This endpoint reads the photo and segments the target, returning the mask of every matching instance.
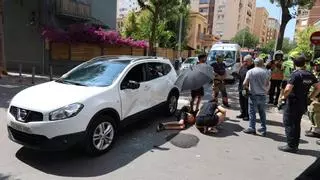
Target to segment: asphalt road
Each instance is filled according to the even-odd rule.
[[[277,151],[277,146],[285,141],[284,132],[282,125],[282,115],[271,107],[267,107],[268,131],[267,137],[248,135],[241,132],[249,123],[235,118],[238,113],[237,86],[228,86],[231,108],[228,109],[228,120],[222,126],[218,135],[202,135],[194,126],[181,132],[175,131],[156,133],[155,128],[158,122],[174,120],[173,118],[166,118],[159,114],[150,114],[150,118],[130,126],[123,131],[113,149],[106,154],[95,158],[86,157],[81,151],[74,149],[63,152],[41,152],[27,149],[9,141],[7,136],[5,116],[8,103],[12,96],[28,85],[19,85],[14,81],[10,82],[0,79],[0,179],[20,179],[25,180],[44,179],[49,180],[72,179],[82,179],[151,180],[189,180],[204,179],[227,180],[271,180],[290,180],[296,177],[314,161],[319,154],[319,147],[315,143],[316,139],[307,138],[302,135],[300,150],[299,154],[290,154]],[[184,93],[179,102],[180,107],[188,102],[188,93]],[[210,90],[207,90],[204,100],[208,100],[211,94]],[[308,121],[303,121],[303,130],[309,127]]]

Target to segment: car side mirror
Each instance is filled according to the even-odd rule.
[[[121,89],[138,89],[140,87],[140,83],[139,83],[135,81],[129,80],[129,82],[125,83],[121,86]]]

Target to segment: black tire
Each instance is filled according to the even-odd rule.
[[[101,155],[105,153],[111,149],[115,141],[117,133],[117,128],[115,122],[115,120],[111,117],[106,115],[103,115],[96,117],[90,124],[87,129],[86,135],[84,143],[85,152],[89,155],[92,156],[97,156]],[[94,134],[95,134],[100,131],[99,130],[98,126],[103,124],[103,126],[107,125],[111,127],[113,132],[112,138],[111,139],[109,135],[109,142],[105,142],[107,141],[106,139],[102,140],[101,141],[102,137],[95,137],[100,140],[96,140],[96,141],[92,138],[94,138]],[[98,142],[99,141],[99,143],[105,143],[106,147],[102,147],[102,149],[98,149],[94,143]],[[105,138],[107,138],[105,134],[104,135],[100,135],[98,136],[102,136]]]
[[[175,114],[177,110],[179,95],[177,93],[173,93],[173,92],[169,94],[167,101],[165,105],[165,113],[167,116],[171,116]]]

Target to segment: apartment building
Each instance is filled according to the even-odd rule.
[[[254,23],[253,33],[258,37],[259,37],[259,42],[261,45],[266,43],[267,35],[267,27],[269,14],[265,7],[259,7],[257,8],[256,9],[256,15]]]
[[[269,41],[277,39],[277,36],[280,28],[280,24],[278,20],[274,18],[268,18],[267,25],[267,30],[266,43],[271,42]]]
[[[303,31],[306,27],[314,25],[320,18],[320,0],[316,0],[313,7],[309,10],[305,8],[301,7],[298,10],[298,14],[296,22],[295,32],[296,36],[298,32]]]
[[[192,0],[190,1],[191,7],[191,11],[195,12],[199,12],[202,15],[207,19],[208,27],[208,29],[207,29],[209,33],[213,33],[212,32],[214,17],[214,10],[215,0]]]
[[[308,22],[309,25],[313,25],[318,19],[319,21],[320,15],[320,0],[315,0],[314,6],[312,8],[309,13],[309,17]]]
[[[310,10],[302,8],[299,8],[298,11],[298,15],[296,21],[295,32],[297,35],[297,32],[303,31],[308,25],[309,16]]]
[[[208,33],[208,26],[207,19],[201,13],[192,11],[191,10],[189,18],[190,24],[189,22],[188,40],[188,46],[194,49],[196,49],[207,50],[211,48],[212,44],[218,40],[216,37]]]
[[[140,9],[140,7],[137,1],[138,0],[117,0],[117,17],[118,19],[121,18],[125,17],[130,11],[139,11]]]
[[[237,32],[243,29],[248,28],[252,33],[253,31],[254,21],[256,4],[256,0],[236,0],[232,1],[228,0],[229,1],[223,0],[215,0],[215,4],[213,30],[213,34],[219,36],[226,41],[231,40],[235,36]]]

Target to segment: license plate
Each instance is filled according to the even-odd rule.
[[[10,124],[11,127],[16,130],[28,133],[30,133],[30,128],[27,127],[11,121]]]

